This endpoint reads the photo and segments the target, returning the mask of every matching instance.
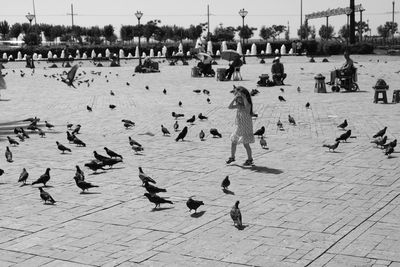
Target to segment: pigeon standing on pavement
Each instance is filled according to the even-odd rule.
[[[29,175],[29,173],[27,172],[25,168],[24,167],[19,177],[18,182],[22,182],[24,186],[26,183],[26,181]]]
[[[236,201],[235,205],[232,208],[230,212],[230,215],[234,223],[238,228],[242,228],[242,217],[241,212],[239,208],[239,201]]]
[[[217,137],[222,138],[222,134],[220,133],[219,132],[216,128],[211,128],[210,130],[210,134],[214,136],[213,137],[219,136]]]
[[[144,173],[142,169],[142,167],[138,167],[139,173],[139,177],[142,182],[143,187],[144,186],[146,182],[156,184],[156,181],[149,176]]]
[[[72,149],[68,148],[57,141],[56,140],[57,147],[61,152],[62,150],[63,155],[65,152],[66,151],[72,152],[71,151],[71,150]]]
[[[351,134],[351,130],[347,130],[349,131],[346,131],[346,133],[344,133],[337,138],[336,139],[335,141],[343,141],[347,142],[347,139],[350,138]]]
[[[181,132],[180,132],[175,140],[176,142],[180,140],[184,141],[185,136],[186,137],[188,130],[187,126],[185,126]]]
[[[168,129],[162,125],[161,126],[161,130],[164,136],[165,135],[170,135],[170,133]]]
[[[289,113],[288,118],[289,123],[294,125],[295,126],[296,126],[296,122],[294,118],[293,118]]]
[[[221,187],[226,190],[230,185],[230,183],[231,183],[229,179],[229,175],[227,175],[224,179],[221,184]]]
[[[14,146],[19,145],[19,142],[18,142],[14,139],[8,136],[7,137],[9,144]]]
[[[167,190],[162,188],[159,188],[153,185],[149,184],[149,182],[147,181],[145,181],[144,184],[145,189],[151,194],[153,195],[161,192],[167,192]]]
[[[174,125],[173,126],[175,132],[179,130],[179,126],[178,121],[175,121]]]
[[[85,192],[85,190],[87,190],[91,188],[98,187],[100,186],[94,185],[93,184],[80,179],[79,177],[75,176],[74,175],[74,179],[76,183],[76,185],[83,191],[81,192]]]
[[[205,135],[204,131],[202,129],[199,134],[199,137],[201,141],[204,141]]]
[[[342,123],[337,126],[338,128],[345,129],[348,125],[347,119],[345,119]]]
[[[278,96],[279,101],[282,102],[286,102],[286,99],[282,96]]]
[[[335,143],[331,145],[325,144],[324,143],[323,147],[327,147],[329,151],[331,151],[329,150],[335,151],[335,150],[338,146],[340,142],[338,141],[335,142]]]
[[[119,154],[111,150],[106,147],[104,147],[105,152],[106,150],[107,155],[111,157],[112,158],[119,158],[123,159],[123,157]]]
[[[187,120],[187,122],[193,124],[195,120],[195,119],[196,118],[194,114],[190,119]]]
[[[41,175],[37,180],[32,183],[32,185],[38,184],[42,183],[46,188],[46,184],[50,179],[50,170],[52,169],[48,168],[47,168],[44,174]]]
[[[267,143],[263,136],[261,136],[260,142],[260,146],[264,149],[268,148],[267,147]]]
[[[255,132],[254,131],[254,135],[259,136],[257,137],[262,137],[264,135],[265,131],[265,127],[263,126]]]
[[[5,157],[8,163],[9,161],[9,163],[13,162],[13,157],[12,153],[7,145],[5,153]]]
[[[40,192],[40,196],[42,200],[43,200],[46,205],[47,202],[51,202],[49,203],[54,204],[56,202],[48,192],[44,191],[45,190],[41,187],[39,187]]]
[[[186,205],[189,209],[189,212],[191,212],[191,210],[195,210],[195,213],[197,213],[197,209],[202,205],[204,205],[204,202],[202,201],[194,200],[191,198],[189,198],[186,203]]]
[[[166,203],[173,204],[173,202],[159,196],[154,194],[153,195],[149,193],[145,193],[144,196],[146,196],[150,202],[154,203],[155,204],[155,208],[160,207],[160,204]]]

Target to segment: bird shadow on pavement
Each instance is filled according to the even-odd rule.
[[[227,189],[222,189],[222,191],[226,194],[235,195],[235,193],[234,192]]]
[[[103,172],[94,172],[87,175],[99,175],[107,172],[105,171],[101,171]]]
[[[45,202],[44,205],[49,205],[54,206],[55,204],[56,203],[51,203]]]
[[[235,227],[239,230],[243,230],[249,226],[250,225],[240,225],[242,226],[235,225]]]
[[[255,172],[266,173],[276,174],[280,174],[284,172],[283,171],[279,169],[269,168],[265,166],[255,166],[257,165],[249,166],[243,166],[236,164],[232,165],[233,166],[237,166],[243,169],[251,170]]]
[[[80,192],[80,194],[84,195],[97,194],[102,194],[99,192],[86,192],[82,191],[84,192]]]
[[[198,218],[202,216],[207,212],[205,211],[202,211],[198,212],[196,214],[196,212],[190,215],[192,218]]]
[[[0,99],[0,101],[10,101],[12,99]]]
[[[112,168],[108,168],[108,170],[114,170],[123,169],[126,167],[110,167]]]
[[[155,212],[171,209],[172,209],[175,207],[165,207],[161,208],[154,208],[150,211]]]
[[[324,151],[327,153],[345,153],[342,151]]]

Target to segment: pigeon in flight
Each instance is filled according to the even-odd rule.
[[[61,81],[65,83],[69,86],[71,86],[75,88],[76,88],[73,83],[74,82],[76,73],[78,69],[78,65],[74,65],[67,74],[67,77],[65,78],[61,78]]]

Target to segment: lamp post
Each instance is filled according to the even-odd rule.
[[[243,7],[239,12],[239,14],[242,18],[242,30],[243,32],[241,33],[244,33],[244,19],[248,13],[248,11],[246,11]],[[244,65],[245,63],[244,57],[245,53],[243,52],[244,50],[244,37],[242,37],[242,45],[243,61]]]
[[[352,12],[352,9],[349,7],[347,7],[345,11],[345,12],[347,16],[347,34],[346,43],[346,47],[348,50],[349,38],[350,33],[349,24],[349,19]]]
[[[26,17],[29,21],[30,25],[31,28],[32,22],[32,21],[35,17],[35,15],[28,13],[26,16]]]
[[[360,39],[359,40],[361,43],[363,36],[362,38],[363,31],[363,27],[362,12],[366,10],[362,7],[361,3],[359,9],[360,15],[359,30]]]
[[[143,15],[144,14],[140,11],[137,11],[135,14],[136,18],[137,16],[138,21],[139,37],[138,45],[139,55],[139,67],[143,66],[142,65],[141,56],[140,50],[141,48],[140,41],[141,36],[140,27],[140,20]]]

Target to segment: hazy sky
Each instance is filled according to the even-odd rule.
[[[27,22],[25,15],[29,12],[33,13],[33,1],[36,7],[37,23],[62,24],[71,25],[71,16],[66,16],[70,11],[71,4],[73,4],[76,15],[74,19],[76,25],[89,26],[95,25],[102,26],[112,23],[118,32],[121,25],[136,24],[137,20],[134,14],[138,9],[144,13],[141,23],[154,19],[160,19],[164,25],[177,25],[186,27],[192,24],[196,25],[207,20],[207,5],[209,5],[211,15],[210,19],[211,31],[221,23],[225,26],[237,26],[242,24],[242,20],[238,13],[241,8],[245,8],[249,12],[244,23],[259,29],[262,25],[282,24],[286,26],[289,22],[291,37],[296,37],[296,33],[300,23],[300,0],[250,0],[244,1],[238,0],[126,0],[1,0],[0,20],[6,20],[10,23],[19,22]],[[376,33],[376,27],[392,19],[392,0],[355,0],[356,4],[362,4],[365,9],[363,13],[363,21],[369,20],[372,34]],[[329,8],[345,7],[349,5],[349,0],[303,0],[303,15],[317,11],[323,11]],[[346,24],[346,15],[330,17],[329,22],[334,26],[336,34],[342,25]],[[325,18],[309,20],[309,25],[314,25],[318,31],[320,25],[325,24]],[[399,10],[400,1],[397,0],[395,9]],[[398,21],[399,14],[395,13],[395,21]],[[359,13],[356,13],[356,20],[359,20]]]

